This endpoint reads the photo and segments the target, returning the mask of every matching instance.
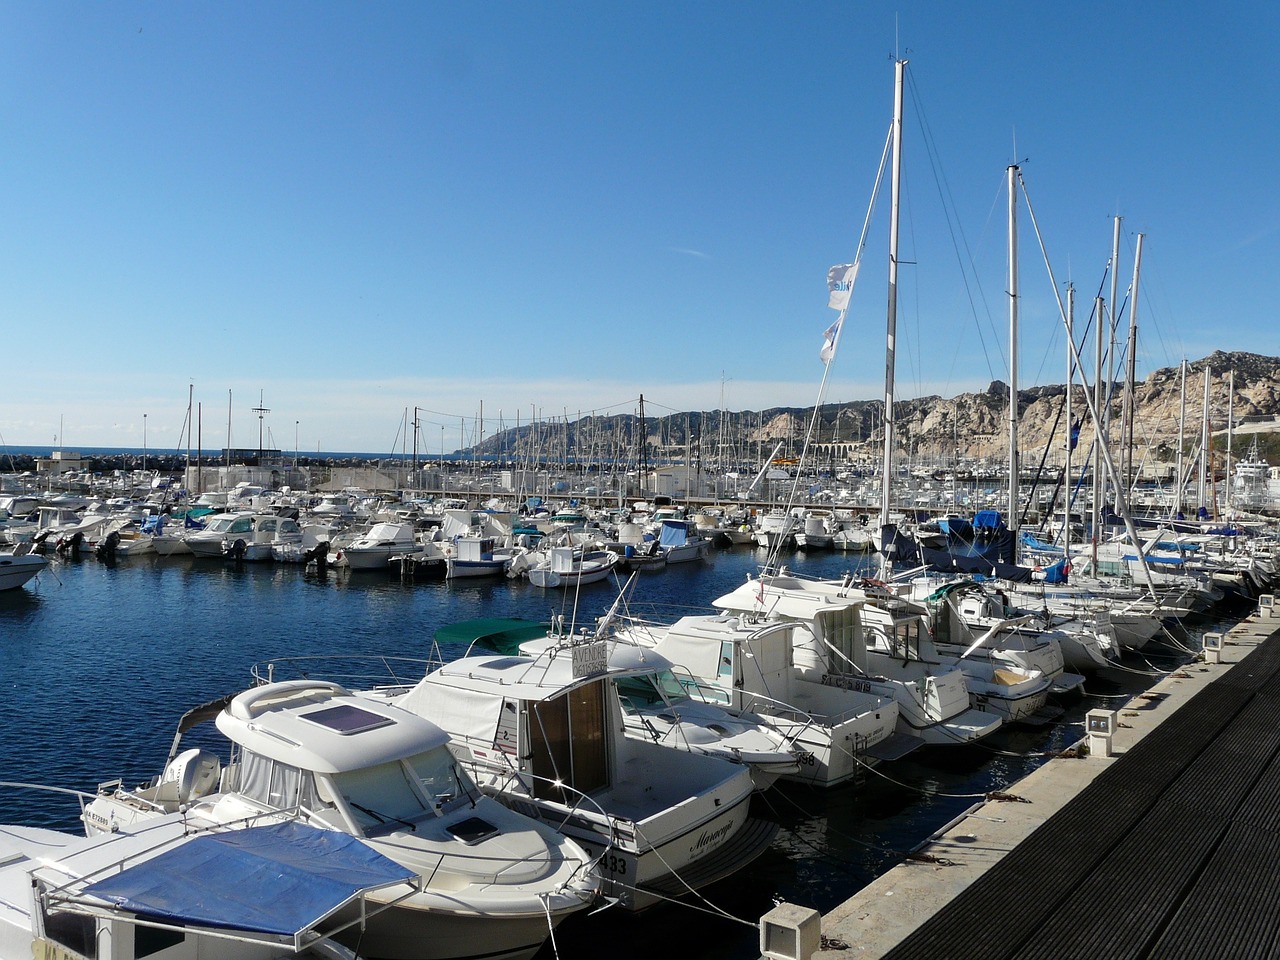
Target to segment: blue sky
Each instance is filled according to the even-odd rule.
[[[952,394],[1007,378],[1005,167],[1019,160],[1058,284],[1071,280],[1087,315],[1111,254],[1113,216],[1122,218],[1121,289],[1128,288],[1137,233],[1146,234],[1138,309],[1138,374],[1221,349],[1280,354],[1274,318],[1280,295],[1280,191],[1273,185],[1280,112],[1273,69],[1280,5],[1159,3],[777,3],[704,1],[693,3],[0,3],[0,319],[7,347],[0,379],[0,440],[11,445],[63,443],[68,449],[142,445],[177,447],[191,388],[207,449],[225,445],[228,406],[234,445],[256,446],[260,396],[269,443],[292,449],[400,451],[405,410],[419,407],[424,450],[473,441],[482,405],[486,435],[519,419],[634,410],[641,392],[651,413],[813,404],[820,380],[828,266],[852,260],[891,115],[894,53],[908,57],[897,395]],[[838,402],[882,395],[888,191],[878,208],[826,399]],[[1024,207],[1021,226],[1021,384],[1062,382],[1065,348],[1051,286]]]

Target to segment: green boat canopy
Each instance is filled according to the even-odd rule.
[[[504,655],[516,655],[519,651],[519,645],[528,640],[546,638],[550,624],[516,618],[478,618],[439,628],[434,635],[439,644],[455,644],[466,647],[477,645]]]

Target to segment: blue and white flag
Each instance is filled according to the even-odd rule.
[[[838,310],[846,310],[858,268],[857,264],[834,265],[828,270],[829,307]]]
[[[842,312],[840,316],[824,333],[824,339],[820,354],[821,361],[828,364],[833,358],[845,314]]]

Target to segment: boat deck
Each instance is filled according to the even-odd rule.
[[[1056,759],[1011,789],[1024,803],[985,803],[936,836],[923,858],[898,866],[823,920],[828,948],[843,940],[850,953],[824,948],[817,957],[857,956],[909,960],[963,957],[973,960],[1265,957],[1280,955],[1280,786],[1280,619],[1256,616],[1229,632],[1222,665],[1191,664],[1119,711],[1113,758]]]

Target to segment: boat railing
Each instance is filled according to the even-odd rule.
[[[493,794],[511,809],[545,823],[560,832],[569,826],[599,836],[605,847],[598,860],[609,852],[621,839],[634,843],[636,836],[634,824],[624,818],[608,813],[595,799],[558,779],[546,777],[489,762],[459,758],[459,764],[485,792]],[[539,794],[539,785],[561,794],[566,800],[556,800]]]
[[[418,658],[364,654],[325,654],[279,657],[255,663],[249,669],[255,685],[262,685],[289,679],[309,679],[322,678],[352,689],[371,690],[386,696],[407,691],[427,674],[440,667],[445,662],[438,649],[434,649],[432,656]]]
[[[26,790],[43,793],[51,793],[75,797],[79,803],[80,817],[82,822],[87,804],[95,800],[98,795],[75,789],[17,781],[0,781],[0,788],[20,790]]]

